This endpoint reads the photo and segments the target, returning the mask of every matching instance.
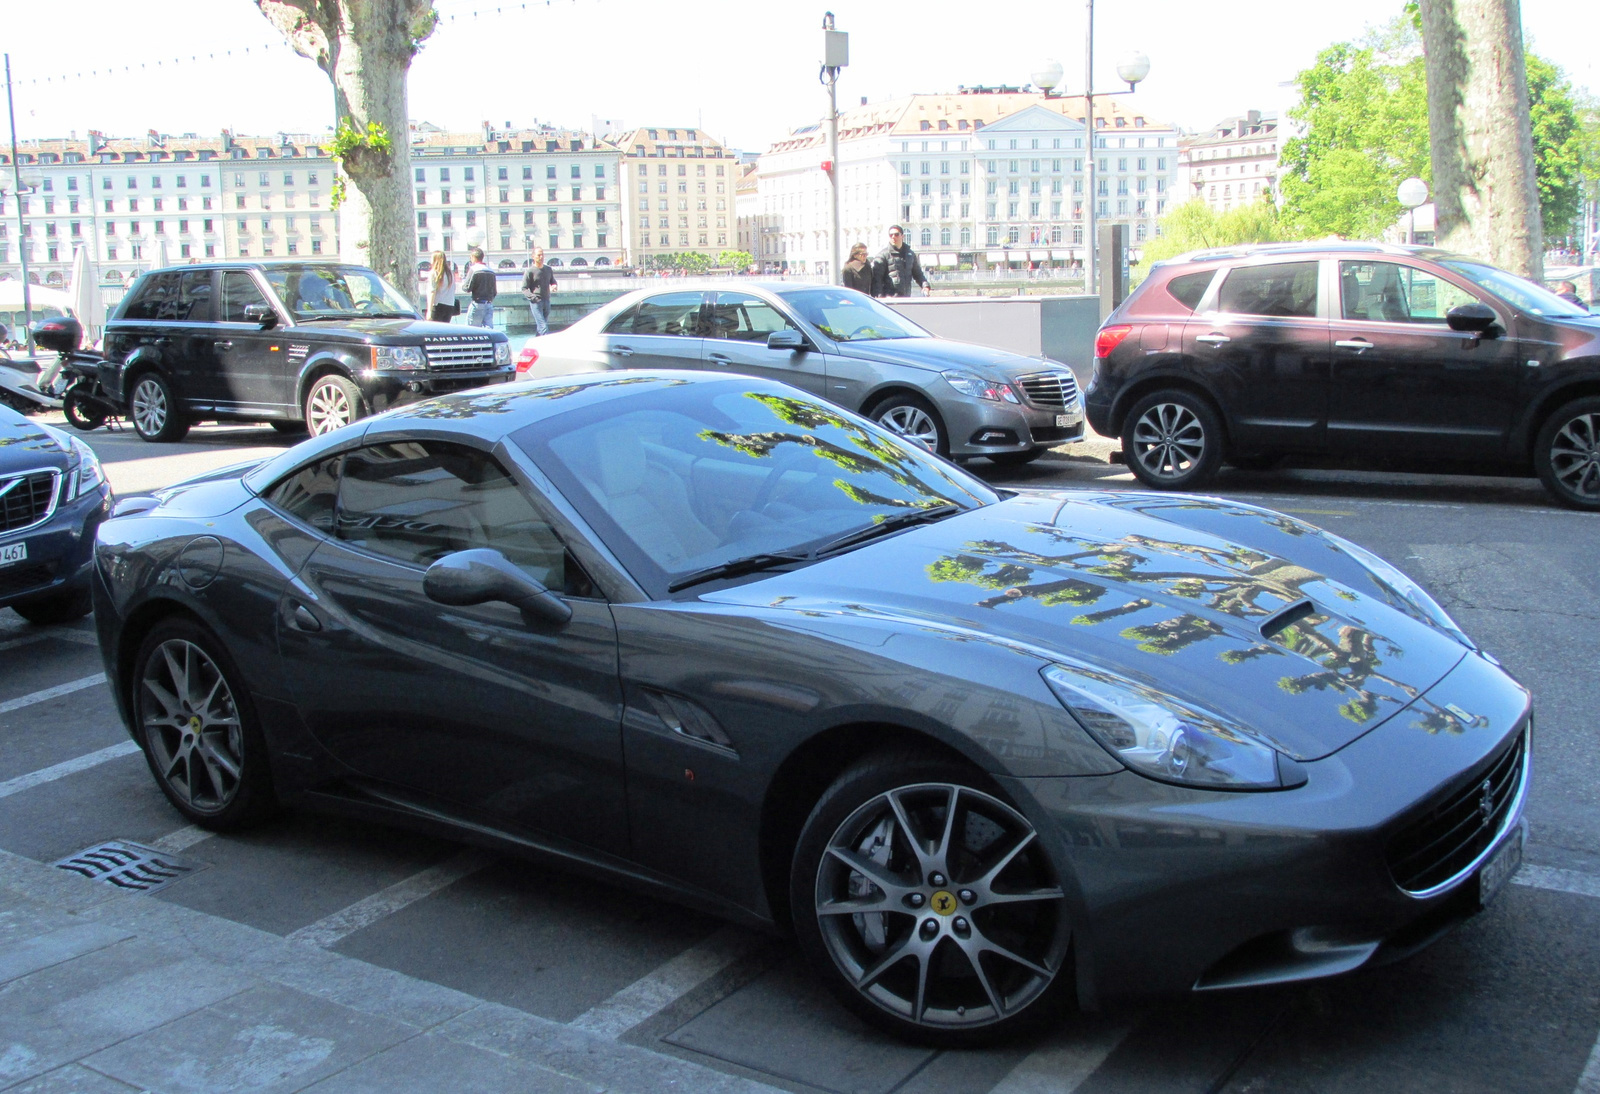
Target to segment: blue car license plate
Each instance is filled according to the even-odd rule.
[[[1516,872],[1521,865],[1524,835],[1524,828],[1519,824],[1515,831],[1480,868],[1477,875],[1479,908],[1484,908],[1488,905]]]
[[[3,566],[27,560],[27,543],[24,541],[8,545],[0,546],[0,566]]]

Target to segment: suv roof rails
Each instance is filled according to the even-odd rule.
[[[1194,250],[1162,261],[1156,265],[1177,263],[1233,259],[1265,255],[1337,251],[1342,252],[1431,257],[1449,253],[1432,247],[1396,244],[1376,241],[1322,240],[1314,241],[1246,244]]]

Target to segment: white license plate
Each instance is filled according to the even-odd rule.
[[[1519,825],[1510,837],[1480,868],[1478,874],[1478,900],[1480,908],[1488,905],[1516,872],[1521,865],[1524,835],[1524,829]]]
[[[1057,414],[1055,417],[1055,427],[1067,427],[1076,424],[1079,419],[1078,415],[1068,414]]]
[[[27,560],[27,545],[25,541],[0,547],[0,566],[7,565]]]

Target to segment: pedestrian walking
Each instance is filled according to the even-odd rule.
[[[498,291],[494,272],[484,262],[484,251],[475,247],[469,252],[470,260],[464,274],[464,285],[471,298],[467,321],[468,325],[478,327],[493,327],[493,302]]]
[[[447,323],[459,313],[459,307],[455,299],[455,284],[445,253],[439,250],[432,253],[427,283],[424,314],[432,321]]]
[[[532,253],[532,265],[525,274],[522,284],[522,294],[529,300],[537,336],[548,334],[548,319],[550,307],[550,294],[556,288],[553,269],[546,264],[544,250],[536,247]]]
[[[921,284],[926,295],[931,289],[916,254],[905,240],[902,226],[896,225],[889,229],[889,243],[874,260],[872,277],[873,295],[911,297],[913,284]]]
[[[849,257],[842,271],[843,286],[872,296],[873,282],[872,264],[869,258],[866,244],[858,243],[852,246]]]

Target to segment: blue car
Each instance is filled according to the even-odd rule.
[[[33,624],[63,622],[83,616],[91,610],[90,575],[96,530],[110,512],[112,495],[97,456],[84,442],[54,427],[32,421],[0,405],[0,608],[10,607]]]

